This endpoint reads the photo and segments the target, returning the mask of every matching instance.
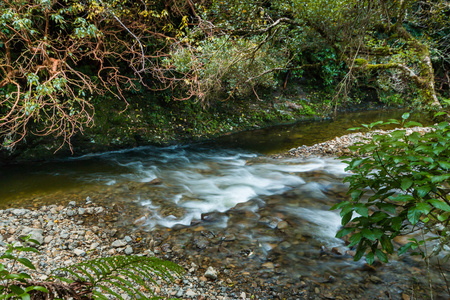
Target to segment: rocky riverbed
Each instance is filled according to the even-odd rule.
[[[28,236],[41,244],[36,247],[41,253],[27,252],[21,254],[31,260],[36,270],[26,269],[23,265],[15,263],[14,267],[12,261],[0,260],[11,271],[29,273],[35,281],[46,281],[54,270],[87,260],[116,255],[134,255],[159,256],[164,259],[160,247],[153,247],[156,243],[150,236],[146,236],[133,232],[126,234],[115,229],[105,223],[110,209],[93,204],[78,206],[75,202],[71,202],[67,207],[63,206],[52,205],[33,210],[12,208],[0,211],[0,254],[7,250],[7,245],[12,243],[16,246],[22,245],[20,237]],[[218,279],[217,270],[210,266],[202,272],[198,272],[198,266],[187,261],[177,261],[187,271],[186,275],[176,279],[172,285],[168,285],[159,280],[160,285],[154,287],[155,295],[163,297],[176,297],[184,299],[247,299],[245,292],[230,294],[226,292],[227,283],[222,279]],[[86,225],[85,223],[96,218],[98,225]]]

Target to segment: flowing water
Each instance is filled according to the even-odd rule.
[[[44,204],[93,201],[107,206],[116,204],[123,207],[123,214],[116,219],[117,225],[132,226],[162,235],[162,245],[167,242],[182,248],[193,259],[208,256],[211,261],[243,268],[260,278],[270,280],[282,278],[296,282],[303,276],[310,276],[328,283],[339,278],[360,284],[362,279],[366,280],[364,262],[353,262],[344,241],[334,237],[340,226],[339,212],[329,211],[330,206],[345,198],[346,187],[341,181],[346,176],[344,164],[332,158],[300,159],[273,159],[260,153],[274,153],[294,147],[323,141],[346,133],[343,129],[386,117],[382,111],[347,115],[337,121],[293,125],[245,133],[222,138],[214,143],[159,148],[147,147],[89,155],[49,162],[10,166],[0,170],[0,202],[1,206],[39,206]],[[400,280],[407,274],[423,275],[423,270],[414,260],[402,259],[389,264],[381,280],[386,282]]]

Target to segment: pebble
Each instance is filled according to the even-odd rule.
[[[282,221],[278,223],[277,228],[281,230],[285,229],[289,227],[289,225],[286,221]]]
[[[86,257],[86,252],[84,250],[80,249],[74,249],[73,251],[75,255],[84,257],[85,255]]]
[[[110,245],[113,247],[117,248],[126,246],[128,244],[123,240],[116,240]]]
[[[192,297],[190,298],[197,296],[197,293],[196,293],[190,289],[189,289],[185,292],[185,296],[188,297]]]
[[[126,253],[124,254],[131,255],[133,252],[133,248],[131,246],[127,246],[124,251]]]
[[[217,277],[217,272],[213,267],[209,266],[204,275],[205,277],[209,279],[216,280],[218,276]]]

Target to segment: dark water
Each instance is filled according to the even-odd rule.
[[[341,136],[349,133],[348,128],[361,127],[361,124],[369,124],[376,121],[394,119],[400,120],[404,110],[376,110],[374,111],[358,112],[342,114],[332,119],[316,122],[298,123],[273,127],[257,130],[247,131],[232,135],[224,136],[214,141],[213,145],[217,147],[234,148],[240,148],[265,154],[274,154],[287,151],[294,147],[298,147],[304,145],[309,146],[332,139],[337,136]],[[421,122],[425,125],[431,122],[423,118],[419,113],[411,115],[410,120]],[[390,129],[394,128],[398,125],[390,125]]]
[[[338,277],[345,271],[356,283],[363,262],[354,263],[350,256],[333,256],[330,251],[334,248],[343,253],[348,250],[343,241],[334,237],[340,226],[339,214],[328,209],[335,203],[345,198],[346,186],[341,182],[346,175],[342,162],[332,159],[285,159],[275,160],[260,154],[278,153],[302,145],[312,145],[347,133],[346,129],[381,119],[400,118],[402,112],[379,111],[344,115],[334,120],[305,124],[295,124],[242,133],[221,138],[212,143],[187,146],[176,146],[163,148],[145,147],[65,159],[51,162],[12,166],[0,169],[0,205],[4,207],[13,206],[40,206],[46,204],[93,201],[98,204],[110,206],[117,203],[129,207],[120,220],[131,225],[136,219],[144,230],[157,230],[168,227],[173,228],[172,237],[187,253],[196,251],[221,236],[225,242],[228,236],[232,236],[228,252],[245,253],[235,258],[231,255],[223,256],[219,250],[209,254],[218,261],[231,258],[233,264],[248,268],[265,277],[273,264],[284,277],[296,278],[313,274],[318,278],[326,274]],[[401,278],[415,270],[420,270],[416,262],[400,260],[391,264],[382,279],[386,281]],[[203,229],[218,233],[212,239],[199,240],[195,234]],[[436,273],[435,280],[443,282]],[[209,217],[209,222],[204,222],[205,216]],[[282,230],[278,228],[283,225],[288,226]],[[418,278],[424,275],[418,271]]]

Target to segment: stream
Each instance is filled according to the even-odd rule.
[[[332,296],[337,293],[344,295],[342,299],[401,299],[404,292],[416,289],[418,296],[427,292],[422,289],[427,284],[426,271],[420,260],[406,256],[393,258],[390,263],[373,267],[351,260],[355,250],[347,248],[343,240],[334,237],[340,226],[339,212],[328,210],[334,204],[346,198],[346,186],[341,181],[347,174],[343,163],[332,158],[290,159],[274,159],[266,154],[278,153],[303,145],[311,145],[346,133],[347,128],[384,118],[399,118],[402,112],[371,112],[347,114],[334,121],[295,124],[226,136],[211,142],[185,146],[181,145],[161,148],[150,146],[23,165],[16,165],[0,168],[0,207],[37,207],[50,204],[66,204],[70,201],[89,202],[115,208],[110,221],[126,230],[142,230],[153,236],[156,251],[170,257],[175,256],[184,258],[201,266],[212,265],[235,279],[235,283],[261,293],[257,299],[281,298],[292,299],[302,296],[302,289],[311,288],[322,298],[337,299]],[[441,274],[436,269],[431,276],[436,286],[443,290],[444,283]],[[448,265],[442,267],[448,273]]]

